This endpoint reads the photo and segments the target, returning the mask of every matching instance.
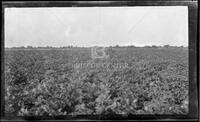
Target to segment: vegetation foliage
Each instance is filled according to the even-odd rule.
[[[34,49],[30,50],[5,50],[5,85],[6,90],[5,95],[5,106],[6,114],[16,116],[41,116],[76,115],[123,114],[127,115],[130,114],[187,114],[188,110],[188,52],[188,48],[148,48],[144,47],[138,48],[131,47],[125,48],[110,47],[107,51],[109,58],[105,59],[92,59],[91,56],[90,48],[69,48],[62,50],[57,49],[41,50]],[[68,64],[80,63],[84,63],[121,63],[126,62],[129,67],[121,68],[107,68],[103,67],[99,68],[85,67],[77,69]]]

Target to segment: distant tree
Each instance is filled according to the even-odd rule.
[[[31,46],[27,46],[27,48],[34,48]]]
[[[51,46],[46,46],[46,48],[54,48]]]
[[[19,46],[21,47],[17,47],[20,48],[26,48],[23,46]]]
[[[158,46],[154,45],[152,45],[152,48],[158,48]]]
[[[132,48],[137,46],[134,45],[129,45],[131,46],[127,46]]]
[[[171,46],[169,45],[165,45],[162,47],[168,48]]]
[[[143,47],[147,48],[151,48],[151,46],[147,45]]]
[[[119,47],[119,45],[114,46],[117,47]]]

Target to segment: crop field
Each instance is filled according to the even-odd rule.
[[[104,59],[93,59],[91,56],[91,49],[89,48],[71,47],[73,48],[59,49],[61,48],[44,50],[38,49],[31,49],[27,50],[23,49],[5,49],[5,111],[7,115],[20,116],[48,116],[71,115],[106,115],[110,114],[115,115],[122,115],[159,114],[188,114],[188,93],[189,89],[188,66],[188,48],[184,47],[155,48],[139,47],[110,47],[106,49],[106,53],[110,56]]]

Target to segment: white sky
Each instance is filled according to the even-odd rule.
[[[188,8],[185,6],[166,6],[160,7],[155,7],[85,7],[55,8],[5,8],[5,47],[21,46],[25,46],[29,45],[34,46],[66,46],[70,45],[79,46],[99,46],[122,45],[134,45],[138,46],[151,45],[165,45],[165,44],[181,46],[188,46]]]

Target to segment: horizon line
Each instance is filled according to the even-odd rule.
[[[188,47],[188,45],[171,45],[168,44],[164,45],[145,45],[141,46],[133,45],[116,45],[102,46],[94,45],[96,46],[81,46],[75,45],[61,46],[48,46],[50,45],[44,46],[34,46],[30,45],[24,46],[19,46],[5,47],[3,48],[68,48],[72,47],[70,48],[77,47],[85,48],[96,47],[166,47],[164,46],[173,47]]]

